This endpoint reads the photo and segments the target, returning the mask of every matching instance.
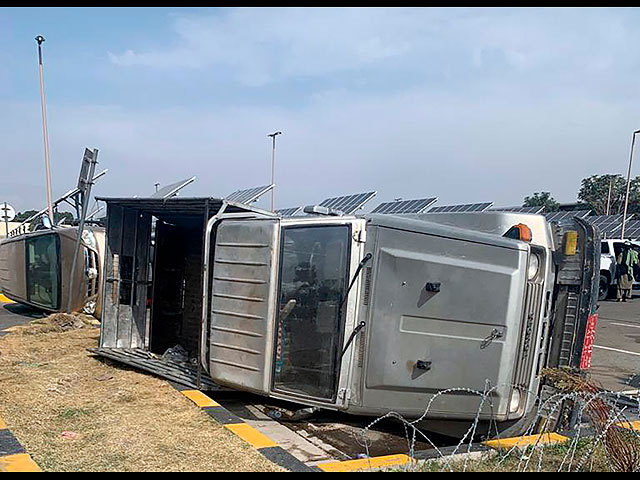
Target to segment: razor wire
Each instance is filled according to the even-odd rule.
[[[354,438],[357,443],[364,451],[364,457],[369,459],[373,442],[370,433],[382,421],[395,421],[401,423],[407,444],[407,455],[411,461],[400,468],[406,471],[419,470],[423,464],[435,465],[442,471],[467,471],[472,461],[470,454],[477,439],[480,424],[485,423],[486,438],[500,440],[499,421],[495,413],[494,397],[497,390],[518,388],[523,395],[525,405],[533,404],[529,413],[524,413],[531,418],[520,430],[520,440],[508,448],[492,450],[494,472],[503,468],[508,460],[518,459],[513,471],[546,471],[545,461],[557,448],[544,440],[545,436],[554,432],[549,428],[556,418],[562,423],[566,404],[572,405],[571,428],[561,454],[556,456],[556,464],[553,471],[592,471],[598,454],[603,454],[608,470],[617,471],[621,468],[630,468],[634,471],[640,471],[640,431],[619,426],[630,421],[626,414],[633,409],[636,413],[640,413],[640,398],[636,399],[633,405],[620,406],[621,400],[628,397],[623,391],[612,391],[600,389],[596,391],[559,391],[547,393],[544,399],[542,393],[533,392],[518,385],[508,384],[492,385],[487,379],[483,391],[466,388],[451,388],[437,392],[429,399],[421,415],[416,419],[409,419],[395,411],[390,411],[368,423]],[[478,398],[478,406],[468,428],[456,444],[445,448],[427,432],[429,418],[435,403],[448,395],[472,395]],[[428,445],[432,453],[428,460],[418,460],[415,455],[418,442]],[[580,447],[588,438],[592,439],[585,449]],[[639,375],[635,374],[630,376],[625,385]],[[525,442],[522,437],[534,438],[533,442]],[[486,453],[481,450],[478,455],[483,459]],[[594,384],[581,380],[591,388]]]

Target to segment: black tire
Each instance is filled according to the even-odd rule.
[[[609,295],[610,286],[610,282],[607,276],[601,274],[600,276],[599,291],[599,295],[598,299],[599,301],[603,301],[607,299]]]

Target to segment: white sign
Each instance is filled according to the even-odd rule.
[[[6,222],[10,222],[15,218],[16,214],[15,210],[12,206],[5,202],[1,204],[0,205],[0,221]]]

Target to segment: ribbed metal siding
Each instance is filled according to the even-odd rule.
[[[535,359],[534,355],[538,341],[539,330],[538,325],[541,311],[544,299],[544,286],[533,282],[528,282],[527,287],[525,309],[526,314],[521,337],[521,345],[519,355],[519,360],[515,380],[515,384],[525,389],[529,388],[529,382],[531,373]]]

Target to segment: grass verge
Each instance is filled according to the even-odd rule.
[[[241,440],[217,424],[163,380],[128,369],[116,364],[94,358],[85,350],[97,345],[99,330],[89,323],[66,330],[55,323],[41,322],[16,329],[9,335],[0,338],[0,415],[41,468],[47,471],[282,471]]]

